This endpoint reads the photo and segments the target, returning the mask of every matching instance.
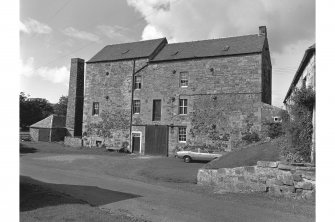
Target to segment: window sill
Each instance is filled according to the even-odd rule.
[[[180,143],[186,143],[186,141],[177,141]]]
[[[188,88],[188,86],[179,86],[182,88]]]

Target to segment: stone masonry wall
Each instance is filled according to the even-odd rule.
[[[82,147],[83,143],[82,139],[79,137],[66,136],[64,139],[64,144],[65,146],[76,147]]]
[[[257,166],[250,166],[231,168],[209,169],[198,169],[197,182],[200,185],[213,186],[216,193],[235,192],[266,192],[271,195],[288,197],[293,198],[305,198],[310,199],[315,198],[315,168],[316,167],[302,164],[293,166],[291,165],[286,165],[279,162],[258,161]]]
[[[131,93],[133,69],[134,62],[131,59],[126,61],[105,62],[97,63],[88,63],[86,67],[85,95],[84,102],[83,127],[83,134],[92,140],[90,144],[104,143],[107,147],[122,148],[130,148],[130,134],[131,100]],[[147,60],[145,59],[135,61],[135,72],[147,64]],[[99,102],[99,115],[93,115],[93,102]]]
[[[133,115],[133,124],[144,125],[172,125],[177,126],[169,129],[169,154],[177,147],[186,145],[178,142],[178,126],[186,126],[187,128],[187,144],[205,144],[218,146],[226,150],[231,150],[235,148],[240,140],[242,135],[246,129],[252,131],[260,130],[261,116],[261,102],[262,94],[261,71],[261,62],[262,58],[261,54],[228,57],[199,59],[169,62],[150,63],[148,67],[137,74],[142,77],[142,88],[134,91],[134,99],[141,101],[141,109],[140,114]],[[162,103],[161,121],[152,121],[153,99],[161,99]],[[188,99],[188,115],[179,115],[178,111],[179,99]],[[180,87],[180,72],[188,71],[188,87]],[[207,121],[201,123],[201,119]],[[249,128],[245,127],[249,124]]]
[[[36,141],[37,143],[39,136],[39,129],[37,128],[30,128],[30,135],[32,139],[32,141]]]

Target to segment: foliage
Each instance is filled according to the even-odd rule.
[[[249,132],[242,136],[242,140],[247,142],[247,144],[250,144],[251,143],[260,141],[260,139],[259,135],[255,132]]]
[[[68,97],[66,96],[62,96],[59,98],[59,102],[54,105],[53,110],[54,108],[54,113],[58,115],[65,116],[66,116],[67,110]]]
[[[283,125],[286,132],[286,138],[287,144],[282,146],[282,154],[287,161],[294,162],[309,162],[310,160],[312,142],[313,126],[312,120],[313,112],[313,108],[315,104],[315,92],[311,87],[307,88],[303,87],[294,91],[291,98],[291,105],[288,106],[290,112],[291,118],[283,120]]]
[[[282,136],[284,134],[285,134],[282,124],[283,123],[277,122],[266,122],[262,124],[266,127],[266,130],[267,136],[271,138],[272,139]]]
[[[19,100],[20,102],[19,107],[20,105],[20,126],[24,129],[26,129],[31,125],[45,118],[53,113],[53,109],[52,105],[48,100],[40,98],[27,98],[30,96],[21,91]]]

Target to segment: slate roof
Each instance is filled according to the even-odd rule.
[[[108,61],[127,60],[130,59],[146,58],[150,57],[157,52],[157,50],[161,44],[166,44],[167,42],[166,38],[159,38],[161,39],[157,39],[142,41],[127,43],[111,45],[106,46],[90,59],[87,63],[99,62]]]
[[[65,127],[66,119],[64,116],[52,115],[50,115],[44,119],[30,126],[32,128],[63,128]]]
[[[243,54],[256,53],[262,52],[266,37],[263,35],[254,34],[256,35],[249,35],[234,37],[206,40],[168,44],[165,46],[151,62],[167,61],[184,59],[199,58],[221,56],[227,56]]]
[[[298,82],[305,69],[309,62],[311,57],[315,54],[315,44],[314,44],[308,48],[305,52],[303,58],[301,62],[293,79],[288,91],[284,99],[283,103],[286,103],[293,90]]]

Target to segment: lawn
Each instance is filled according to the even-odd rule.
[[[240,150],[233,152],[231,152],[205,165],[204,168],[212,169],[225,168],[231,168],[243,166],[252,166],[257,164],[257,161],[278,161],[280,157],[279,155],[280,151],[276,141],[271,141],[264,143],[256,143]]]

